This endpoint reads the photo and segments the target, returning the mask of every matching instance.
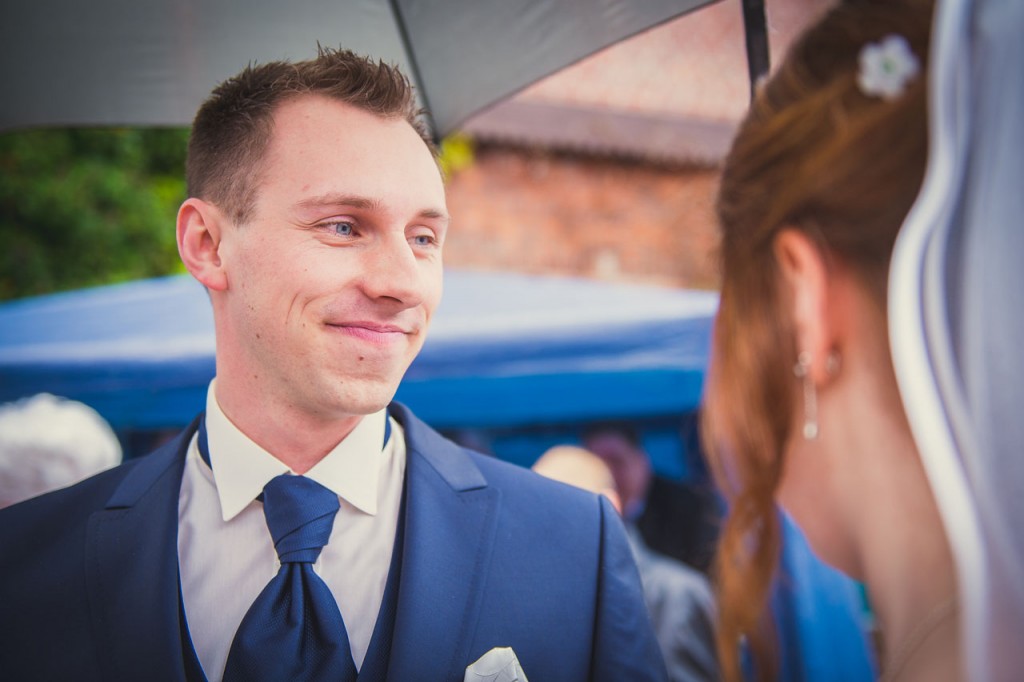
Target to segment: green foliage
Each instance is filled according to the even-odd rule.
[[[57,129],[0,133],[0,300],[155,276],[183,271],[176,249],[174,222],[177,209],[185,197],[184,167],[188,130],[184,129]],[[448,177],[473,164],[475,150],[469,137],[455,135],[441,142],[440,164]]]
[[[165,274],[181,271],[175,240],[174,222],[177,209],[185,194],[184,171],[187,129],[61,129],[6,133],[0,137],[0,300]]]

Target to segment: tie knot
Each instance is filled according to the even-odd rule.
[[[273,478],[264,488],[264,514],[281,563],[297,562],[314,563],[329,538],[335,517],[340,505],[336,494],[320,484],[306,477],[286,474]]]

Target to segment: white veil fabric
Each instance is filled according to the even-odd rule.
[[[971,681],[1021,680],[1024,670],[1024,386],[1024,242],[1024,3],[1020,0],[938,0],[931,52],[929,107],[929,163],[922,190],[901,231],[893,256],[889,294],[890,339],[901,395],[952,546],[958,574],[965,667]]]

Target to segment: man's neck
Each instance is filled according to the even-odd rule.
[[[298,474],[304,474],[324,458],[355,429],[362,419],[362,415],[339,415],[330,417],[319,415],[311,415],[283,406],[256,405],[254,400],[237,403],[229,396],[222,396],[220,391],[215,390],[218,405],[227,419],[247,437]]]
[[[343,440],[347,437],[358,424],[362,417],[351,417],[344,421],[335,422],[330,429],[322,429],[316,432],[297,426],[294,430],[272,429],[263,429],[256,435],[245,432],[251,439],[297,474],[304,474],[324,458]]]

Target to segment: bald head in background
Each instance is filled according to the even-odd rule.
[[[615,489],[615,480],[609,467],[597,456],[584,448],[566,445],[551,447],[536,461],[532,468],[536,472],[546,477],[608,497],[618,512],[622,512],[620,499]]]

